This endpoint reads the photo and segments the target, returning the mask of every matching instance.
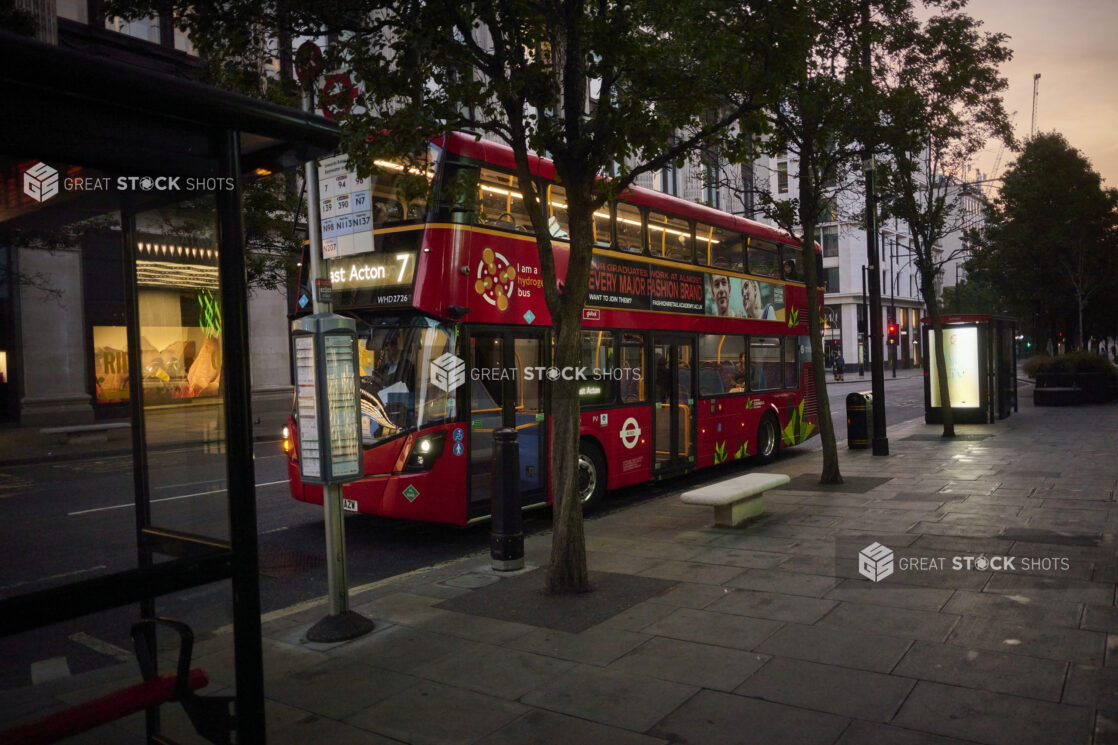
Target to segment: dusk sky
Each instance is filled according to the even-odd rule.
[[[1118,41],[1118,0],[969,0],[968,13],[983,21],[983,30],[1007,33],[1014,58],[1002,68],[1010,86],[1005,95],[1006,112],[1018,112],[1013,120],[1016,135],[1023,140],[1029,136],[1032,112],[1033,75],[1041,73],[1036,126],[1038,132],[1058,131],[1091,162],[1109,187],[1118,187]],[[999,147],[992,145],[975,163],[982,172],[992,174]],[[1013,161],[1015,154],[1006,150],[1001,158],[1000,173]]]

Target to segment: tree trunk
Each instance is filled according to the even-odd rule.
[[[1077,304],[1077,319],[1078,323],[1077,332],[1077,348],[1082,351],[1084,348],[1083,323],[1084,297],[1083,293],[1077,290],[1076,294]]]
[[[922,278],[922,295],[931,320],[931,325],[934,332],[935,342],[933,352],[935,356],[937,376],[937,381],[940,393],[940,401],[943,420],[943,428],[942,437],[951,438],[956,436],[951,405],[949,387],[949,377],[945,359],[943,326],[939,311],[933,282],[929,282],[927,278]]]
[[[553,505],[553,533],[550,563],[546,580],[546,591],[553,594],[574,594],[591,590],[586,554],[581,502],[578,492],[578,460],[580,419],[579,382],[560,377],[551,384],[551,481]],[[571,178],[567,198],[571,249],[563,289],[551,314],[555,340],[553,365],[560,370],[581,366],[581,314],[588,288],[588,276],[592,253],[592,209],[588,200],[589,182],[579,189]]]
[[[577,478],[579,439],[579,415],[578,380],[565,380],[561,377],[551,384],[551,484],[553,500],[553,533],[550,562],[546,580],[546,591],[553,594],[581,593],[590,590],[589,573],[586,555],[581,502],[578,497]],[[563,318],[552,320],[557,335],[553,365],[560,369],[579,366],[581,308],[564,308]],[[570,306],[569,299],[564,299],[564,304]]]
[[[826,377],[825,355],[822,338],[820,317],[822,312],[817,291],[808,284],[808,312],[813,381],[816,392],[823,460],[819,483],[824,484],[844,484],[840,469],[835,432],[830,408]],[[810,253],[812,258],[804,261],[814,266],[814,243],[810,242],[805,248],[805,254]]]
[[[800,205],[807,205],[808,209],[801,209],[801,219],[804,274],[807,293],[807,308],[813,379],[816,394],[823,459],[820,484],[843,484],[843,478],[840,471],[836,440],[830,408],[826,377],[825,356],[822,337],[822,311],[818,296],[818,282],[814,237],[815,231],[814,213],[810,209],[818,200],[810,198],[814,195],[806,182],[811,176],[804,164],[804,157],[801,153],[800,182]]]

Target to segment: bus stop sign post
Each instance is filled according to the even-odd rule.
[[[339,642],[358,637],[372,630],[373,622],[348,608],[342,490],[342,484],[363,477],[358,354],[355,321],[330,313],[319,313],[292,321],[293,358],[295,362],[296,416],[299,428],[298,459],[303,484],[322,484],[326,529],[326,545],[330,614],[310,628],[307,639],[315,642]]]

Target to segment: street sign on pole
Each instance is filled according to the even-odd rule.
[[[359,479],[363,468],[359,398],[359,368],[354,321],[330,314],[332,296],[322,254],[318,169],[313,161],[305,165],[308,218],[310,277],[315,288],[312,300],[313,315],[293,322],[293,352],[296,370],[297,410],[300,450],[303,445],[303,411],[314,403],[315,433],[319,450],[318,481],[307,482],[306,469],[300,458],[304,483],[323,483],[323,498],[330,614],[311,627],[307,634],[308,640],[327,643],[352,639],[373,630],[373,622],[348,608],[342,482]],[[318,76],[311,63],[305,73],[304,109],[313,110],[313,82]],[[333,377],[339,390],[333,392],[335,408],[330,408],[328,377]],[[328,425],[331,416],[347,423],[337,434]],[[326,344],[323,336],[333,336],[329,349],[330,369],[325,369]],[[315,49],[304,44],[313,63]],[[350,413],[354,418],[353,430],[348,425]],[[327,415],[327,428],[323,429],[322,415]],[[350,366],[344,351],[348,343]],[[353,384],[341,382],[353,375]],[[337,437],[338,453],[333,452],[335,441]],[[320,325],[321,318],[332,319]],[[314,380],[306,379],[309,370]],[[301,320],[309,323],[297,327]]]

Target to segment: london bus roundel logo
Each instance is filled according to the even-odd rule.
[[[631,449],[635,447],[641,434],[641,430],[636,419],[632,417],[628,417],[624,422],[620,432],[620,436],[622,443],[627,449]]]
[[[488,304],[495,305],[502,313],[507,309],[512,296],[516,275],[516,270],[502,254],[494,252],[491,248],[485,248],[477,268],[475,290]]]

